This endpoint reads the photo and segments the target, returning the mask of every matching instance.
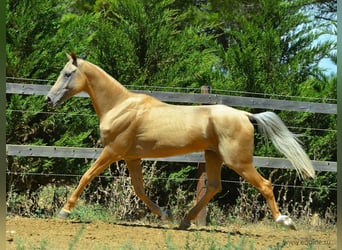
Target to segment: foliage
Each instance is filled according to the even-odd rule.
[[[312,41],[316,40],[322,33],[316,32],[318,28],[312,23],[309,14],[301,11],[302,5],[301,1],[284,2],[284,1],[275,0],[273,1],[261,1],[257,3],[246,3],[254,8],[243,6],[234,10],[235,14],[234,19],[234,27],[222,27],[226,43],[222,43],[222,66],[227,72],[228,77],[234,84],[235,89],[248,90],[248,92],[254,92],[266,94],[289,95],[299,95],[297,88],[308,79],[315,76],[317,69],[318,62],[322,57],[328,53],[332,46],[329,42],[316,47],[312,47]],[[243,15],[239,14],[242,8],[247,8],[247,14]],[[224,18],[222,13],[219,18]]]
[[[80,16],[67,12],[71,6],[69,1],[56,3],[49,1],[39,0],[41,1],[9,1],[7,15],[7,41],[6,48],[8,57],[6,70],[8,77],[14,77],[13,81],[24,81],[28,78],[51,79],[56,79],[61,64],[65,62],[64,52],[73,48],[79,51],[90,41],[91,21],[96,19],[96,15]],[[94,145],[98,138],[97,119],[92,112],[89,100],[72,100],[65,106],[61,107],[58,113],[46,106],[44,98],[40,96],[7,95],[7,124],[6,129],[7,143],[20,144],[56,145],[73,146],[87,146]],[[9,158],[9,171],[15,172],[44,173],[70,173],[72,168],[83,166],[80,172],[84,172],[84,160],[77,160],[71,159],[67,161],[56,159],[39,159]],[[24,182],[36,183],[32,186],[32,191],[42,184],[36,177],[28,176]],[[23,185],[18,178],[18,189]],[[55,177],[48,177],[47,182]],[[39,83],[47,84],[45,80]],[[79,124],[85,124],[80,129]],[[85,33],[85,29],[90,30]]]
[[[108,72],[120,81],[125,84],[171,87],[187,87],[198,88],[202,85],[212,81],[212,68],[218,60],[213,51],[213,42],[208,35],[201,33],[201,26],[189,26],[179,29],[184,17],[179,11],[171,8],[172,1],[156,1],[119,0],[115,1],[97,1],[97,11],[101,11],[101,16],[104,22],[94,40],[94,60]]]

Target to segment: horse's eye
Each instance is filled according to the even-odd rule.
[[[69,78],[72,74],[73,73],[68,72],[67,71],[64,75],[65,78]]]

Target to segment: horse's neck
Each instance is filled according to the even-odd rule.
[[[100,119],[105,114],[111,109],[129,97],[132,93],[128,91],[128,90],[112,77],[96,65],[86,62],[86,67],[84,71],[87,76],[88,80],[88,88],[86,91],[89,95],[92,101],[95,110]]]

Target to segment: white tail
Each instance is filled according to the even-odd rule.
[[[287,157],[294,167],[298,173],[300,177],[315,177],[315,172],[312,165],[310,160],[301,145],[296,135],[289,131],[288,129],[279,117],[275,113],[271,112],[264,112],[262,113],[251,115],[251,119],[256,121],[258,125],[260,132],[268,136],[271,140],[277,149]]]

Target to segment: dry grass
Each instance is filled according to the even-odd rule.
[[[125,167],[118,164],[111,167],[107,178],[114,180],[108,184],[99,178],[94,180],[90,186],[86,189],[72,214],[80,219],[87,220],[91,218],[110,220],[130,221],[141,220],[148,222],[156,222],[160,219],[151,214],[147,208],[134,193],[130,178]],[[208,203],[208,220],[210,225],[219,226],[224,226],[232,222],[237,223],[258,223],[262,221],[268,221],[272,218],[271,213],[264,199],[258,191],[249,184],[241,180],[239,190],[239,195],[234,206],[226,207],[219,206],[214,202]],[[71,194],[73,187],[67,186],[58,186],[54,184],[49,184],[40,188],[34,193],[17,194],[13,189],[7,193],[7,205],[9,214],[31,217],[37,217],[46,218],[55,216]],[[334,225],[336,221],[336,209],[334,206],[326,208],[324,214],[319,214],[312,210],[312,198],[316,192],[301,192],[300,197],[296,200],[287,200],[289,189],[286,184],[277,190],[276,196],[282,213],[290,216],[302,225],[319,228],[322,225]],[[168,208],[171,208],[175,221],[179,221],[195,202],[194,197],[194,192],[190,193],[178,186],[176,190],[172,190],[167,198],[168,202]],[[146,163],[148,166],[143,167],[146,191],[148,196],[158,203],[158,189],[156,176],[160,176],[160,170],[155,163]]]

